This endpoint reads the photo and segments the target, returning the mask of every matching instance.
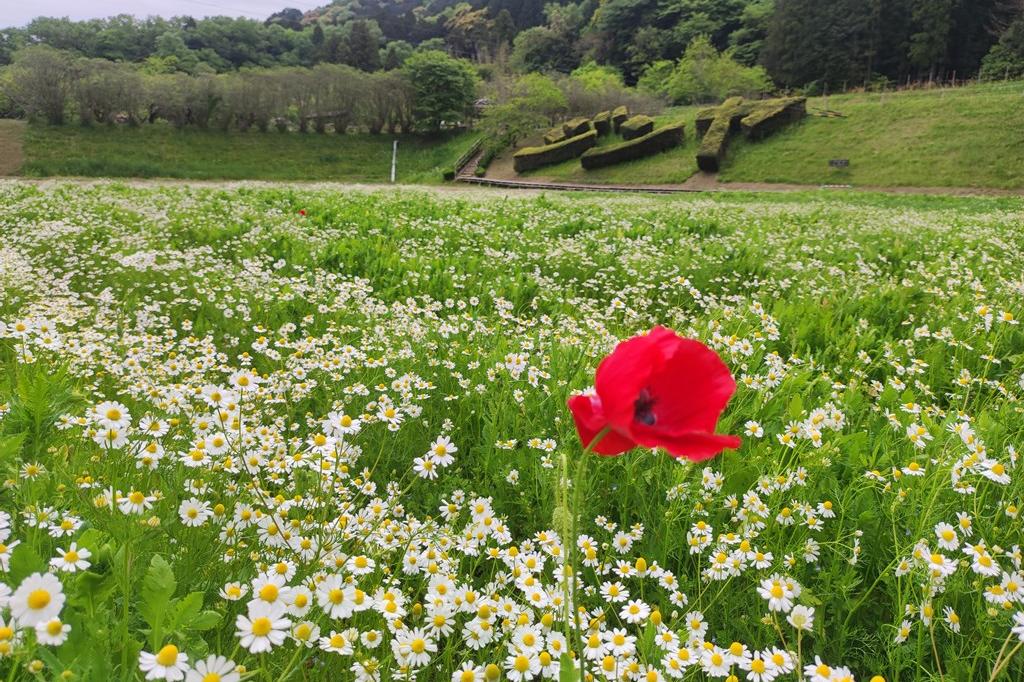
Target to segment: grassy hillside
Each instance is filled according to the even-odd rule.
[[[179,131],[158,124],[134,129],[30,126],[25,137],[25,161],[20,173],[31,176],[160,177],[207,179],[325,180],[371,182],[385,182],[390,178],[393,136],[313,134],[248,133],[190,130]],[[475,137],[473,133],[460,133],[436,139],[400,135],[396,180],[407,183],[441,182],[443,170],[450,168]]]
[[[1024,82],[895,94],[870,93],[810,99],[808,109],[839,111],[844,117],[809,116],[805,121],[762,142],[746,143],[740,136],[733,139],[720,179],[727,182],[778,182],[804,184],[843,184],[884,186],[1024,188],[1024,130],[1019,113],[1024,107]],[[598,183],[679,184],[696,172],[695,107],[675,107],[658,117],[659,124],[683,120],[686,124],[686,143],[680,148],[651,158],[593,171],[584,171],[577,159],[523,174],[526,178]],[[488,176],[513,177],[510,152],[497,159]],[[849,169],[831,170],[828,161],[839,158],[850,159]],[[602,145],[622,141],[616,135],[600,139]]]
[[[763,142],[747,144],[740,140],[732,148],[720,178],[725,181],[786,182],[806,184],[847,183],[855,185],[1024,188],[1024,82],[936,91],[880,94],[876,93],[812,99],[809,108],[828,108],[844,114],[843,118],[809,117],[806,121]],[[848,158],[851,166],[844,170],[829,169],[829,159]]]

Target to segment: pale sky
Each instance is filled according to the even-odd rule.
[[[293,7],[304,11],[328,4],[328,0],[11,0],[0,0],[0,27],[22,26],[37,16],[69,17],[76,20],[100,18],[122,14],[130,14],[141,17],[152,15],[167,17],[185,15],[196,17],[219,15],[247,17],[261,20],[286,7]]]

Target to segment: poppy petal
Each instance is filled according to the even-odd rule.
[[[602,414],[600,401],[597,396],[581,395],[575,395],[568,400],[568,406],[573,416],[580,439],[584,447],[588,447],[597,435],[609,425]],[[613,429],[607,432],[595,445],[592,451],[597,454],[607,456],[619,455],[637,446],[632,440]]]
[[[656,425],[659,430],[671,433],[695,431],[713,432],[719,417],[736,389],[736,384],[728,368],[715,351],[695,340],[679,338],[672,353],[659,372],[650,377],[647,388],[653,400],[653,411],[656,416]]]
[[[726,449],[734,449],[739,447],[742,441],[739,437],[731,435],[722,435],[706,432],[691,432],[668,436],[662,433],[639,433],[634,431],[632,435],[636,438],[636,442],[646,447],[662,447],[673,457],[686,459],[697,462],[711,459]]]
[[[612,353],[605,358],[598,367],[595,378],[595,389],[602,402],[604,414],[608,421],[625,431],[633,420],[636,400],[653,373],[659,371],[666,358],[664,352],[665,339],[662,334],[636,337],[620,342]]]

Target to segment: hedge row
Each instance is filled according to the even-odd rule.
[[[738,97],[726,100],[720,107],[705,109],[697,113],[696,126],[698,135],[703,138],[697,157],[699,169],[709,172],[717,172],[725,155],[730,135],[742,131],[750,140],[760,140],[785,126],[806,116],[806,99],[801,97],[754,101],[746,101]]]
[[[704,172],[718,172],[725,155],[733,122],[745,108],[743,98],[735,97],[727,100],[718,108],[717,113],[704,134],[697,156],[698,167]]]
[[[583,133],[555,144],[538,147],[529,147],[521,149],[513,155],[514,170],[519,173],[578,157],[585,151],[595,145],[597,140],[597,131],[592,128]]]
[[[648,116],[642,115],[637,115],[622,123],[619,130],[624,140],[630,140],[638,138],[647,134],[653,131],[654,123],[654,119]]]
[[[680,123],[663,127],[632,140],[614,145],[589,149],[580,157],[583,168],[589,170],[646,157],[671,149],[682,144],[684,137],[684,124]]]
[[[611,114],[613,128],[614,132],[618,133],[622,124],[629,118],[628,108],[624,105],[622,105],[614,109]]]
[[[583,117],[578,117],[569,120],[563,124],[563,130],[566,138],[575,137],[588,131],[591,127],[590,119]]]
[[[612,131],[612,112],[607,110],[599,113],[593,118],[593,124],[598,133],[599,137],[608,134]]]
[[[759,102],[741,101],[733,109],[730,116],[730,132],[740,132],[742,119],[750,114]],[[715,107],[704,109],[698,112],[695,122],[696,130],[698,137],[703,137],[710,127],[717,116],[721,108],[725,103],[719,107]],[[736,97],[726,101],[741,100],[743,98]]]
[[[548,131],[543,137],[543,141],[547,145],[555,144],[562,141],[566,138],[565,132],[563,126],[558,126]]]
[[[789,124],[802,119],[806,116],[806,98],[802,97],[765,100],[755,106],[751,112],[741,120],[741,128],[746,137],[752,140],[761,140]]]

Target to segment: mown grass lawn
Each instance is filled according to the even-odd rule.
[[[20,172],[29,176],[152,177],[204,179],[322,180],[362,182],[387,182],[390,178],[393,136],[361,134],[352,135],[207,131],[190,129],[178,130],[158,123],[137,128],[83,127],[71,125],[60,127],[30,126],[25,137],[25,162]],[[471,131],[437,137],[400,136],[396,182],[437,184],[476,137]]]

